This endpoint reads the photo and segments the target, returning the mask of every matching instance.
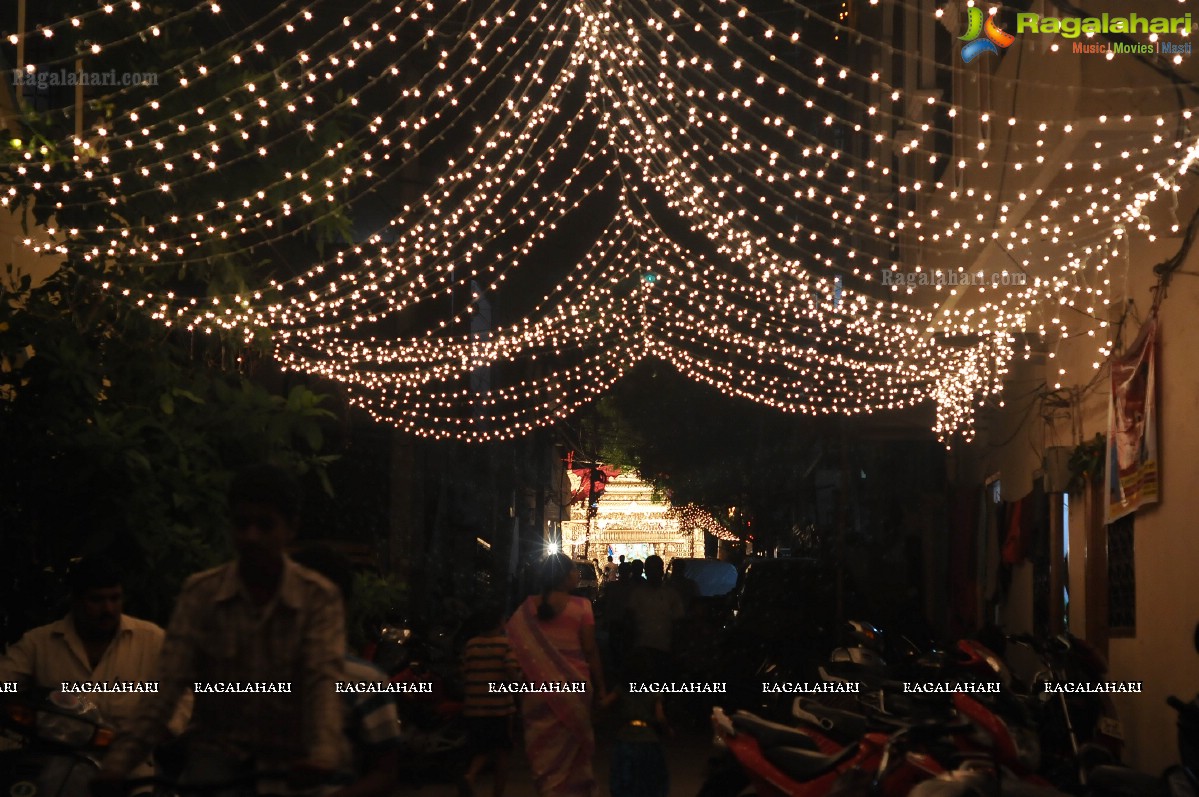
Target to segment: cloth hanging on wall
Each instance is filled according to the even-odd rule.
[[[1110,523],[1137,510],[1140,506],[1158,502],[1159,481],[1156,427],[1156,362],[1157,317],[1155,313],[1143,326],[1136,339],[1125,354],[1111,358],[1111,399],[1109,403],[1107,454],[1105,477],[1106,493],[1106,523]]]
[[[1002,560],[1005,565],[1015,565],[1023,561],[1025,557],[1021,531],[1021,524],[1025,502],[1022,499],[1008,503],[1004,525],[1002,556]]]
[[[1028,560],[1032,549],[1038,516],[1045,514],[1038,511],[1038,503],[1046,500],[1044,492],[1034,486],[1034,490],[1024,497],[1011,504],[1007,514],[1003,547],[1003,562],[1008,565],[1019,564]]]

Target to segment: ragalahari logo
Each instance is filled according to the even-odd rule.
[[[998,55],[1000,48],[1006,49],[1015,41],[1015,37],[999,28],[995,23],[993,15],[985,13],[978,7],[968,7],[968,27],[965,35],[958,38],[965,43],[961,50],[962,60],[968,64],[983,52],[990,52]]]

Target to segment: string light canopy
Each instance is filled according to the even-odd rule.
[[[976,409],[1000,396],[1012,360],[1078,336],[1093,338],[1095,369],[1113,351],[1106,311],[1133,238],[1155,239],[1154,206],[1174,201],[1199,151],[1187,104],[1147,117],[1128,112],[1065,120],[1009,115],[903,89],[902,76],[863,65],[854,48],[895,49],[860,29],[846,4],[831,18],[792,2],[515,0],[366,4],[331,25],[328,2],[282,3],[214,48],[187,56],[156,89],[121,87],[95,97],[114,110],[83,134],[43,147],[16,141],[0,205],[96,213],[97,225],[44,229],[24,241],[33,251],[104,264],[113,276],[102,287],[174,328],[269,339],[282,366],[335,380],[374,417],[426,438],[477,441],[510,439],[567,417],[603,393],[640,361],[655,358],[713,389],[794,413],[860,415],[935,402],[937,437],[971,439]],[[351,243],[234,292],[133,288],[121,278],[132,269],[179,273],[230,256],[251,256],[324,222],[340,208],[369,224]],[[73,39],[76,55],[112,57],[222,8],[215,2],[153,20],[138,2],[121,2],[25,34]],[[904,57],[955,78],[977,75],[977,68],[906,52]],[[89,33],[99,19],[122,16],[132,33],[102,43]],[[975,282],[975,266],[984,255],[1006,266]],[[433,175],[419,192],[405,176],[416,164]],[[178,196],[203,196],[204,209],[179,213]],[[51,64],[22,65],[33,75]]]

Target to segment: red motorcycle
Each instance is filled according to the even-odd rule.
[[[936,758],[919,748],[929,743],[967,730],[966,724],[937,722],[915,723],[892,722],[890,730],[869,730],[858,740],[843,746],[812,728],[792,727],[768,721],[748,712],[738,711],[731,718],[719,707],[713,711],[712,720],[718,743],[725,747],[754,793],[760,797],[813,797],[842,794],[905,795],[917,784],[946,771]],[[700,792],[701,797],[743,793],[743,789],[725,772],[715,774]]]

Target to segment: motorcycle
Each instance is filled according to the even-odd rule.
[[[1034,792],[1067,782],[1075,787],[1078,778],[1057,778],[1042,753],[1038,719],[1042,717],[1028,696],[1016,688],[1017,682],[1004,660],[980,641],[966,638],[943,650],[934,647],[921,651],[906,641],[896,655],[899,663],[893,667],[877,654],[885,646],[876,640],[881,632],[868,625],[863,633],[851,625],[851,638],[858,642],[858,647],[834,651],[831,661],[820,669],[825,681],[853,681],[861,684],[861,691],[853,696],[860,708],[911,721],[942,717],[948,712],[971,723],[972,731],[955,736],[956,753],[944,760],[979,758],[989,761],[993,778],[1005,774],[1008,780],[1016,779]],[[824,698],[795,700],[792,716],[846,742],[863,732],[851,709],[849,714],[829,710]],[[979,690],[922,694],[906,689],[910,682],[980,684]],[[968,771],[953,770],[945,778],[958,778],[975,786],[983,780],[984,770],[976,766]],[[832,707],[845,708],[842,698]]]
[[[396,693],[397,712],[401,726],[400,744],[405,753],[404,759],[414,768],[423,769],[431,768],[446,769],[448,761],[462,754],[467,744],[467,738],[462,719],[462,702],[449,695],[444,678],[425,668],[422,661],[413,660],[408,667],[391,677],[391,683],[412,687],[413,691]]]
[[[115,737],[115,730],[104,722],[97,707],[83,695],[54,691],[19,696],[0,704],[0,735],[8,744],[0,753],[0,789],[12,797],[87,797],[91,778],[99,768],[100,758]]]
[[[940,783],[927,789],[958,789],[960,794],[1055,794],[1058,787],[1079,794],[1089,769],[1118,760],[1122,745],[1119,723],[1106,695],[1075,695],[1044,688],[1051,682],[1098,681],[1107,670],[1104,661],[1083,641],[1066,635],[1046,642],[1026,636],[999,637],[1000,643],[1013,642],[1035,649],[1042,665],[1028,688],[1019,683],[1001,656],[977,639],[963,639],[946,649],[927,647],[922,650],[906,640],[892,645],[879,628],[854,620],[847,627],[846,641],[818,669],[824,682],[857,682],[859,690],[793,698],[788,711],[766,703],[769,718],[798,723],[800,736],[823,740],[816,748],[826,756],[866,742],[882,720],[904,723],[944,723],[949,716],[968,723],[971,730],[953,735],[952,750],[938,749],[942,772],[922,778]],[[765,748],[754,752],[748,742],[717,732],[729,754],[711,782],[722,781],[724,794],[737,785],[760,789],[751,772],[766,773],[765,783],[778,779]],[[794,674],[778,665],[761,680],[790,681]],[[909,688],[914,683],[960,685],[950,690]],[[855,771],[864,771],[859,760]]]
[[[843,744],[810,728],[796,728],[772,722],[742,710],[730,717],[719,707],[713,711],[712,724],[719,744],[723,746],[744,777],[737,779],[728,766],[713,772],[699,794],[703,797],[752,793],[764,797],[816,797],[826,795],[905,795],[917,784],[946,771],[930,751],[934,742],[967,730],[964,723],[930,721],[913,723],[884,719],[882,725],[873,722],[858,740]]]
[[[917,785],[910,793],[910,797],[1062,797],[1063,793],[1051,787],[1021,779],[1009,770],[986,760],[976,759],[963,762],[959,767]]]
[[[376,662],[379,667],[386,663],[390,681],[403,689],[394,694],[400,726],[400,742],[405,773],[410,777],[418,779],[432,772],[452,771],[465,754],[467,738],[462,718],[462,702],[457,698],[453,675],[448,674],[450,655],[442,649],[449,649],[444,640],[436,639],[429,645],[405,626],[391,626],[382,628]],[[437,667],[431,662],[435,659],[441,664]]]
[[[1009,636],[1008,640],[1032,651],[1040,660],[1040,668],[1033,677],[1024,697],[1036,712],[1043,742],[1043,769],[1056,782],[1085,786],[1087,770],[1098,764],[1113,764],[1119,762],[1123,751],[1123,732],[1114,703],[1109,694],[1051,692],[1046,687],[1051,684],[1070,682],[1101,682],[1107,672],[1107,664],[1102,655],[1085,641],[1067,633],[1047,640],[1039,640],[1028,635]]]
[[[1181,765],[1169,768],[1160,778],[1119,765],[1101,764],[1086,771],[1087,792],[1094,797],[1199,797],[1199,706],[1199,696],[1186,704],[1175,696],[1167,698],[1167,704],[1178,713],[1177,736]]]
[[[361,656],[371,662],[390,675],[400,671],[407,665],[412,654],[413,631],[408,624],[401,622],[383,624],[378,630],[375,639],[368,642]]]

